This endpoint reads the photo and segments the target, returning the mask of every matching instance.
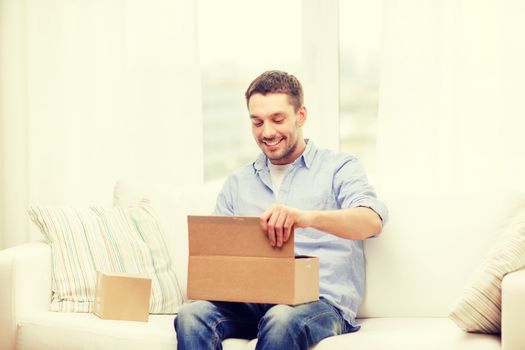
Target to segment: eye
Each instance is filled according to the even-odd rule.
[[[253,125],[257,127],[258,127],[262,126],[263,122],[261,120],[257,120],[253,119],[252,122]]]
[[[274,123],[279,124],[283,123],[284,119],[285,118],[280,118],[278,119],[274,119]]]

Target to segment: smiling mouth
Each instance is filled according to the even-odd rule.
[[[272,148],[278,145],[283,139],[282,137],[281,139],[265,140],[262,141],[263,144],[268,147]]]

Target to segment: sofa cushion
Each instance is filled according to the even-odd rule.
[[[74,350],[95,349],[128,350],[141,349],[176,350],[176,337],[173,327],[173,315],[152,315],[148,322],[115,321],[101,320],[92,314],[42,312],[26,316],[20,320],[16,346],[17,350],[42,349],[55,350],[62,349]],[[386,318],[384,319],[357,319],[358,323],[362,326],[358,332],[327,338],[310,350],[350,349],[371,350],[382,350],[386,348],[393,350],[501,350],[500,338],[495,336],[464,333],[447,318]],[[223,350],[255,350],[256,340],[229,339],[223,342]]]
[[[458,326],[466,331],[472,332],[495,333],[500,333],[501,329],[501,285],[503,277],[508,273],[515,271],[525,266],[525,207],[516,217],[484,260],[480,265],[471,282],[466,288],[462,296],[450,314],[450,318],[455,321]]]
[[[375,319],[356,319],[362,328],[357,332],[326,338],[309,350],[317,350],[352,349],[367,350],[445,350],[501,350],[501,342],[499,337],[490,335],[466,334],[460,330],[448,318],[379,318]],[[257,338],[248,343],[247,350],[256,350]]]
[[[16,346],[18,350],[40,349],[53,350],[83,350],[88,349],[107,350],[141,350],[145,349],[168,350],[176,349],[176,336],[173,326],[174,315],[151,315],[148,322],[119,321],[103,320],[92,314],[82,313],[70,313],[42,312],[24,316],[19,322]],[[223,350],[244,350],[248,341],[239,339],[231,339],[223,342]]]
[[[149,276],[152,280],[152,292],[150,304],[150,313],[174,313],[183,300],[175,275],[171,268],[170,258],[154,213],[148,205],[127,208],[119,207],[109,208],[93,207],[82,209],[67,207],[33,207],[29,209],[30,216],[40,229],[47,241],[51,245],[52,257],[52,297],[51,310],[66,312],[92,312],[96,275],[96,271],[134,273]]]
[[[357,319],[362,328],[357,332],[325,339],[311,350],[352,349],[367,350],[445,350],[501,350],[501,342],[499,337],[475,334],[468,334],[461,331],[448,318],[378,318],[376,319]]]

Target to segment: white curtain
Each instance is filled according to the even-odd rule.
[[[377,153],[379,187],[389,191],[437,192],[448,191],[484,192],[499,191],[525,191],[525,47],[525,2],[518,0],[490,0],[486,1],[466,0],[406,0],[384,2],[383,42]]]
[[[123,0],[0,0],[0,221],[1,247],[7,247],[30,240],[36,234],[27,221],[26,209],[28,205],[110,205],[113,183],[123,177],[144,181],[199,183],[202,177],[202,134],[200,108],[200,82],[197,56],[194,1],[190,0],[127,1]]]

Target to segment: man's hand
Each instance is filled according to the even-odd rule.
[[[260,218],[262,228],[267,235],[272,246],[277,247],[281,247],[290,237],[293,227],[305,227],[308,219],[308,212],[289,207],[279,204],[273,204]]]
[[[293,208],[280,204],[275,204],[260,217],[262,228],[267,235],[272,246],[277,247],[282,247],[283,243],[287,242],[293,228],[306,227],[311,227],[334,235],[345,239],[358,240],[362,240],[380,234],[382,230],[382,221],[379,215],[374,211],[367,207],[359,207],[344,209],[320,211],[308,210],[305,211]]]

